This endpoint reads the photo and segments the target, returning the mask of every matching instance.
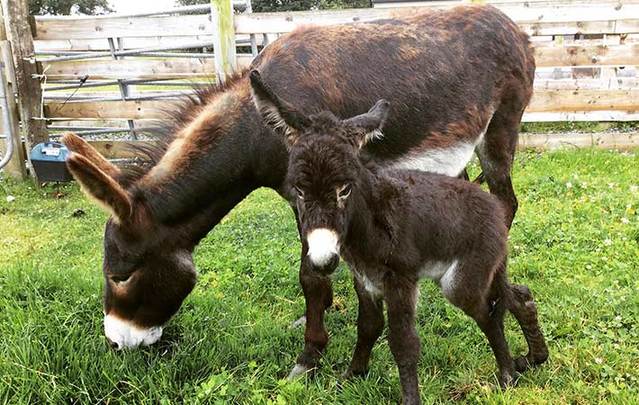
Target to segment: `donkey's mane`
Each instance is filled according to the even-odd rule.
[[[122,171],[121,180],[123,184],[130,185],[144,176],[148,171],[159,163],[178,132],[192,121],[200,110],[219,94],[225,92],[249,74],[246,68],[231,75],[222,83],[215,83],[202,87],[192,87],[190,94],[182,96],[177,105],[162,110],[163,118],[155,125],[145,128],[143,134],[151,141],[129,146],[130,152],[135,157],[134,161],[121,167]]]

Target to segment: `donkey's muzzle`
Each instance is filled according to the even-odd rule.
[[[339,263],[339,239],[338,235],[334,230],[326,228],[315,228],[307,234],[308,252],[307,257],[313,270],[325,274],[329,274],[333,272]]]

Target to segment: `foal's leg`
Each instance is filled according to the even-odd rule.
[[[512,285],[511,288],[513,298],[508,308],[518,321],[527,342],[529,350],[528,355],[515,358],[515,366],[517,371],[521,372],[531,367],[539,365],[545,362],[549,355],[546,343],[538,322],[536,305],[532,295],[527,286],[521,285]]]
[[[303,374],[317,367],[322,353],[328,343],[329,337],[324,325],[324,311],[332,305],[333,293],[330,278],[322,275],[312,270],[305,258],[308,252],[308,246],[304,237],[300,236],[302,243],[301,261],[299,277],[305,299],[306,306],[305,315],[306,320],[305,325],[305,344],[302,353],[298,356],[296,364],[287,378],[292,379]],[[294,209],[297,220],[298,216]],[[298,232],[299,230],[299,219],[298,222]]]
[[[357,326],[358,330],[357,342],[354,351],[351,363],[345,375],[347,377],[365,374],[368,370],[368,366],[371,352],[377,340],[382,334],[384,326],[383,303],[381,297],[374,296],[365,289],[361,281],[354,277],[354,283],[359,302]]]
[[[496,274],[493,281],[493,285],[482,285],[487,283],[486,277],[481,276],[490,274],[472,263],[461,263],[454,273],[444,275],[441,281],[443,293],[450,302],[461,309],[468,315],[474,319],[487,338],[495,356],[499,371],[499,385],[504,388],[515,383],[517,375],[515,371],[514,364],[504,333],[504,317],[508,298],[502,294],[504,290],[502,287],[503,277]],[[476,286],[469,290],[469,286]]]
[[[394,276],[386,278],[384,285],[384,298],[387,305],[389,329],[389,345],[399,370],[400,381],[402,389],[403,404],[421,404],[420,398],[417,370],[418,361],[420,354],[420,343],[415,324],[415,311],[417,296],[417,286],[416,281]]]

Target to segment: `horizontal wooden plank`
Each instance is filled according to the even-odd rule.
[[[165,36],[212,35],[213,25],[210,19],[210,15],[184,15],[178,16],[134,17],[97,17],[93,18],[63,17],[36,17],[34,40],[61,40],[118,37],[142,37]]]
[[[579,90],[540,90],[536,91],[527,111],[532,113],[563,112],[608,111],[623,111],[632,112],[639,111],[639,89],[603,90],[587,89]],[[149,101],[113,101],[91,102],[48,102],[45,107],[45,113],[47,117],[56,118],[84,119],[155,119],[162,118],[164,111],[171,108],[172,101],[163,101],[151,100]]]
[[[537,9],[523,7],[513,8],[505,7],[501,9],[512,18],[527,32],[532,35],[567,35],[581,33],[622,33],[639,32],[639,5],[629,5],[618,9],[612,4],[584,9],[580,7],[572,7]],[[383,18],[391,18],[402,15],[419,13],[423,11],[422,7],[409,8],[357,9],[267,13],[240,14],[235,16],[235,33],[243,34],[273,32],[289,32],[301,25],[330,25],[373,20]],[[450,1],[448,5],[455,5]]]
[[[562,112],[585,111],[602,111],[613,110],[634,111],[639,110],[639,89],[604,90],[594,89],[580,89],[576,90],[536,90],[530,103],[527,109],[528,112]]]
[[[570,78],[562,79],[535,79],[534,86],[536,91],[543,90],[564,90],[573,91],[579,89],[593,89],[597,90],[614,89],[628,89],[639,88],[639,78],[635,77],[610,77],[608,78],[587,78],[574,79]]]
[[[90,38],[88,39],[72,39],[50,40],[38,40],[34,42],[36,53],[42,53],[48,51],[109,51],[109,45],[106,38]],[[211,41],[211,35],[171,36],[167,32],[166,36],[140,37],[126,37],[121,40],[124,49],[149,48],[174,46],[184,44],[200,43],[206,41]],[[249,35],[236,35],[236,41],[242,41],[246,42],[250,40]],[[262,36],[257,34],[256,41],[258,45],[262,45]]]
[[[622,133],[607,132],[603,133],[577,133],[529,134],[521,134],[519,138],[519,149],[530,149],[551,150],[565,148],[589,148],[593,147],[607,149],[617,149],[624,150],[633,149],[639,147],[639,133]]]
[[[105,59],[95,59],[76,61],[68,61],[48,63],[44,61],[40,62],[41,71],[46,73],[47,79],[52,81],[78,79],[88,75],[91,80],[134,79],[165,79],[174,78],[179,79],[209,76],[214,76],[214,66],[213,59],[187,58],[174,59],[168,58],[162,59],[128,58],[119,60]],[[238,55],[238,66],[243,67],[247,66],[253,58],[249,55]]]
[[[101,154],[108,159],[131,159],[137,156],[134,146],[145,146],[152,145],[154,141],[90,141],[89,143]]]
[[[169,101],[146,100],[144,101],[112,101],[90,102],[50,102],[45,105],[45,116],[49,118],[95,119],[155,119],[162,118],[166,116],[164,112],[171,109],[173,103]]]
[[[591,111],[587,112],[562,112],[558,113],[552,112],[526,112],[523,116],[522,122],[611,122],[620,121],[624,122],[635,121],[639,121],[639,112],[633,111]]]
[[[48,80],[62,80],[77,79],[87,75],[93,80],[114,79],[155,79],[200,77],[214,74],[214,65],[212,59],[167,59],[162,60],[148,59],[127,59],[117,60],[107,59],[57,62],[49,63],[45,61],[41,62],[41,71],[46,72]]]
[[[593,45],[568,45],[560,46],[554,45],[544,46],[539,44],[535,46],[535,57],[538,67],[582,66],[595,66],[608,65],[612,66],[639,65],[639,43],[630,43],[618,45],[607,45],[603,44]]]

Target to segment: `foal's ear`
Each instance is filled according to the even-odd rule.
[[[90,161],[107,175],[113,178],[117,178],[121,173],[120,169],[107,160],[93,147],[82,138],[75,134],[67,131],[62,138],[62,143],[71,151],[83,156]]]
[[[119,223],[125,222],[131,218],[133,208],[131,198],[128,192],[111,177],[83,155],[76,153],[71,153],[67,160],[67,166],[75,179],[80,185],[85,194],[94,200],[108,212],[112,215],[115,221]]]
[[[373,139],[382,137],[382,129],[389,113],[390,107],[390,103],[384,99],[380,99],[368,112],[345,120],[343,122],[349,125],[363,130],[359,136],[362,138],[356,140],[360,148]]]
[[[294,107],[277,96],[273,91],[270,86],[263,81],[258,70],[252,70],[250,74],[250,79],[254,103],[266,123],[275,130],[282,133],[286,138],[287,143],[291,145],[295,144],[302,130],[310,126],[310,122],[308,118]]]

